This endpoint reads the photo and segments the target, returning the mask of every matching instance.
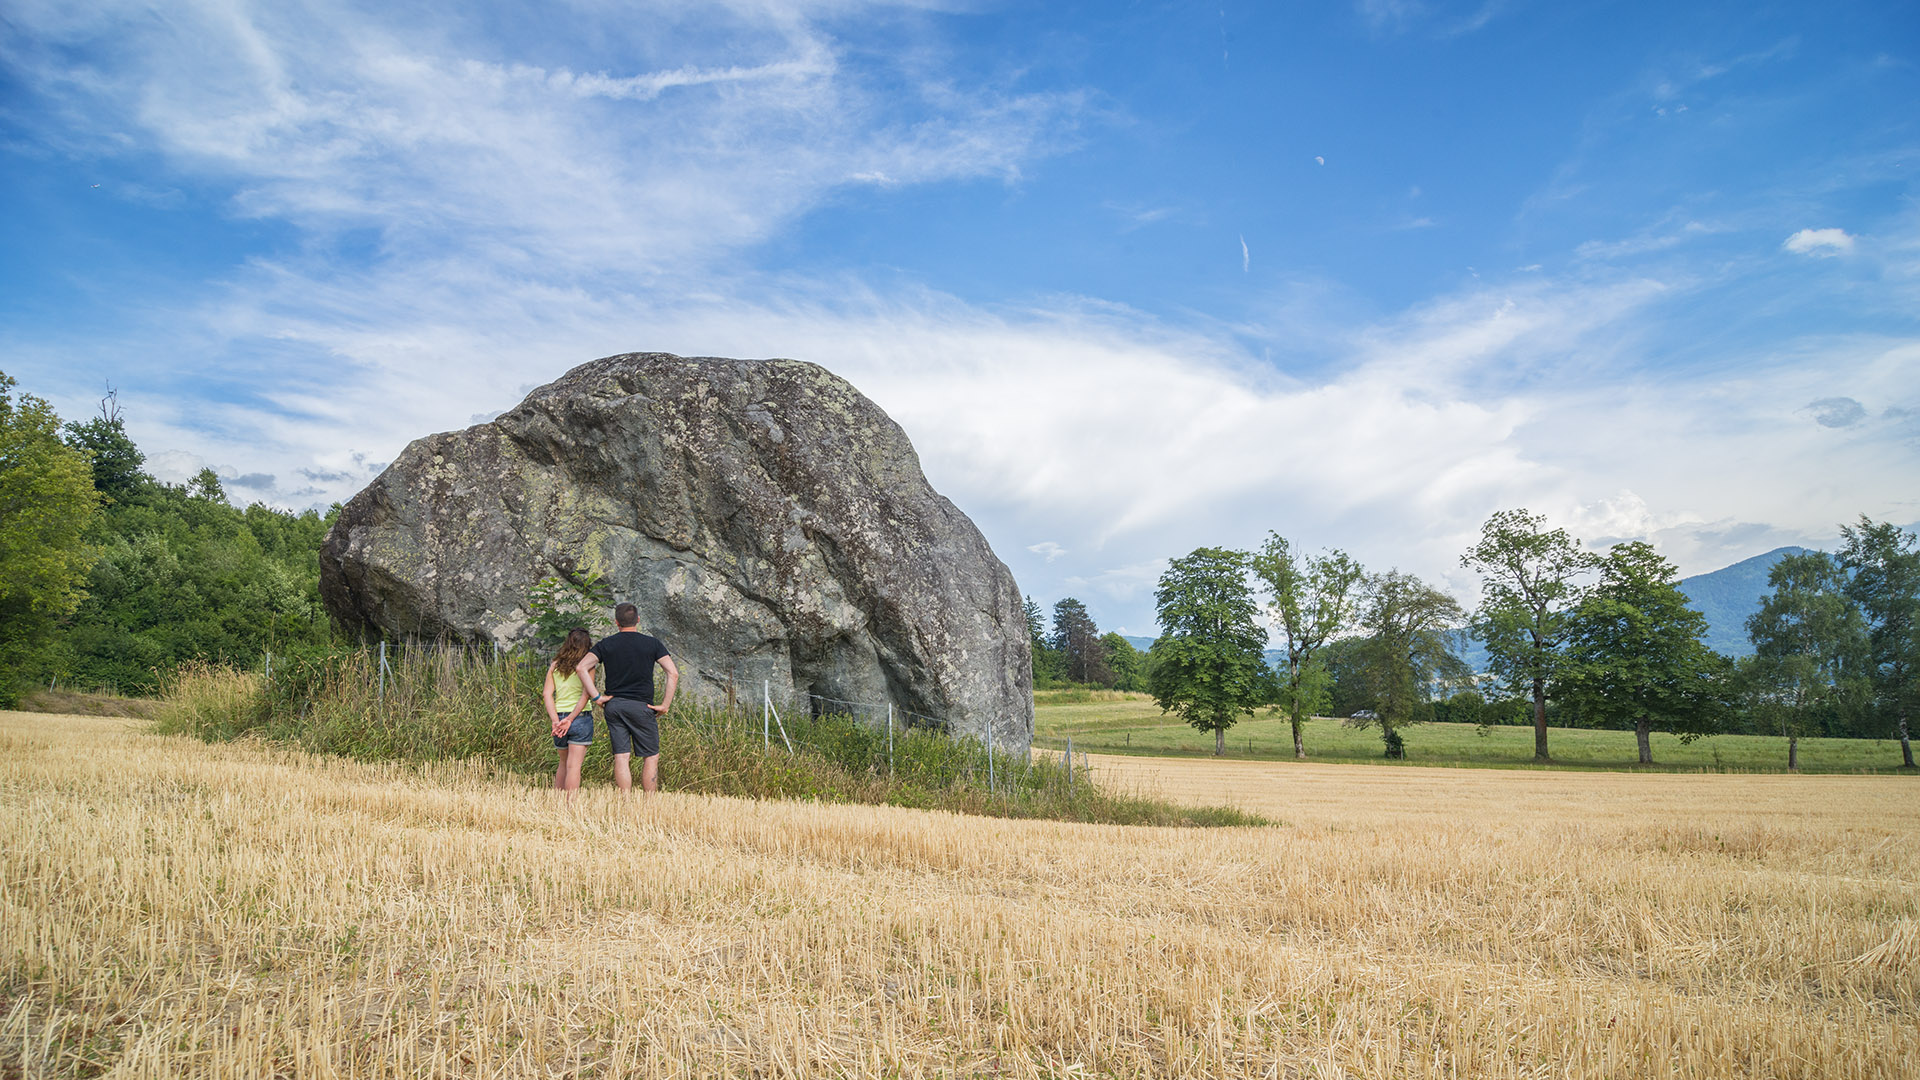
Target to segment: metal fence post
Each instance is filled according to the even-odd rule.
[[[894,704],[889,700],[887,719],[887,743],[889,767],[890,774],[894,773],[895,769],[894,752]]]
[[[770,752],[770,734],[771,726],[770,715],[771,711],[770,692],[770,680],[763,680],[763,752]]]
[[[380,643],[378,674],[377,702],[384,702],[384,687],[388,668],[387,659],[387,642],[383,639]]]
[[[1067,784],[1070,794],[1073,787],[1073,748],[1072,739],[1069,734],[1066,741],[1065,761],[1067,774]]]

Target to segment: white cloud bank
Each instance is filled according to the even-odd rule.
[[[1341,546],[1378,569],[1396,565],[1470,593],[1456,559],[1491,510],[1527,505],[1597,541],[1649,537],[1693,572],[1782,543],[1822,538],[1858,512],[1914,520],[1915,440],[1886,430],[1914,401],[1920,345],[1875,339],[1798,342],[1704,375],[1661,371],[1636,353],[1637,332],[1686,286],[1630,275],[1478,285],[1375,321],[1324,330],[1334,362],[1291,375],[1286,332],[1160,319],[1087,299],[988,309],[932,290],[768,276],[743,265],[745,251],[849,184],[1008,176],[1070,142],[1086,106],[1081,96],[917,80],[918,107],[905,117],[849,70],[805,4],[722,8],[717,31],[664,4],[607,33],[641,62],[617,71],[495,55],[466,41],[452,14],[427,33],[328,6],[187,5],[168,34],[143,37],[135,9],[22,7],[6,59],[48,103],[48,136],[106,148],[125,140],[187,174],[231,187],[235,212],[296,225],[315,250],[249,264],[197,309],[156,319],[137,344],[153,370],[119,375],[150,388],[134,434],[172,463],[233,462],[283,504],[322,504],[351,495],[412,438],[491,414],[585,359],[631,350],[810,359],[844,376],[886,408],[912,437],[934,484],[974,517],[1036,598],[1080,592],[1103,624],[1150,625],[1152,586],[1166,558],[1202,545],[1252,546],[1271,528],[1307,547]],[[348,229],[373,229],[381,250],[369,264],[325,258],[326,241]],[[1863,418],[1838,428],[1806,410],[1842,384]],[[1840,230],[1804,230],[1806,254],[1831,254],[1853,240]],[[116,364],[132,342],[95,341],[92,362]],[[97,370],[66,351],[78,395]],[[74,67],[59,49],[91,51],[99,62]]]

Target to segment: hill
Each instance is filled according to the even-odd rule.
[[[1710,627],[1703,641],[1714,650],[1728,656],[1749,656],[1753,650],[1745,629],[1745,620],[1758,609],[1761,599],[1768,591],[1768,575],[1774,564],[1787,555],[1802,553],[1810,549],[1796,546],[1785,546],[1708,573],[1682,579],[1678,586],[1687,596],[1692,607],[1707,617]]]

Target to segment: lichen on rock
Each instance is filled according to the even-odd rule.
[[[579,366],[487,424],[418,439],[343,509],[321,553],[322,598],[342,624],[364,633],[514,644],[528,631],[528,595],[541,577],[599,575],[617,597],[637,604],[643,628],[667,641],[690,688],[757,698],[764,682],[782,699],[804,692],[847,701],[884,702],[945,721],[952,731],[1024,750],[1032,736],[1029,637],[1017,585],[970,520],[929,485],[902,429],[852,386],[816,365],[792,360],[741,360],[644,353],[608,357]]]

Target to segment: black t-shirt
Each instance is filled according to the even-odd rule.
[[[617,632],[595,644],[592,649],[599,661],[599,690],[616,698],[631,699],[651,704],[653,699],[653,672],[658,659],[670,655],[664,644],[658,639],[644,633]]]

